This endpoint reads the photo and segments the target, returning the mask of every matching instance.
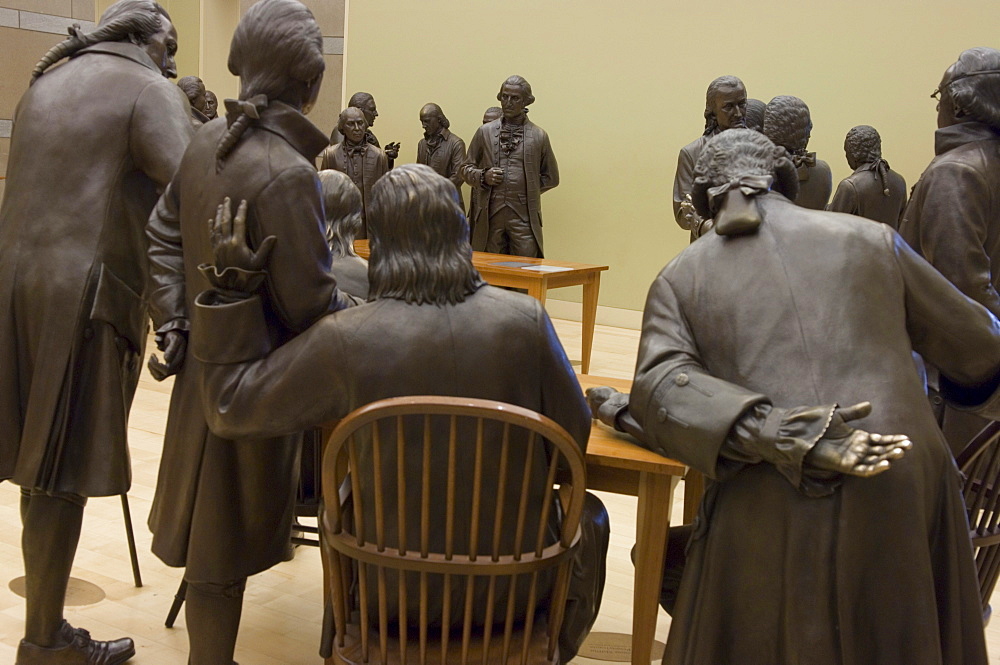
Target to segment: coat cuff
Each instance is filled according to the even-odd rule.
[[[235,302],[220,303],[215,291],[202,292],[196,299],[192,320],[191,351],[199,361],[214,364],[228,364],[252,361],[265,357],[271,350],[270,336],[262,304],[258,296]]]
[[[1000,420],[1000,373],[985,384],[974,388],[964,387],[948,379],[945,375],[941,374],[939,380],[939,389],[941,394],[956,410],[970,412],[992,420]]]

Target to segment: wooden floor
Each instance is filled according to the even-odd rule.
[[[90,630],[98,640],[130,635],[137,643],[137,655],[130,662],[140,665],[183,665],[186,661],[187,638],[183,612],[172,630],[162,625],[181,577],[181,570],[168,568],[149,552],[150,536],[145,524],[154,490],[171,385],[170,381],[159,384],[144,374],[133,406],[129,430],[134,479],[129,497],[138,545],[144,587],[134,588],[119,499],[113,498],[92,499],[87,506],[82,536],[73,576],[101,588],[105,599],[92,604],[67,608],[67,620]],[[317,549],[300,546],[295,559],[249,579],[236,659],[242,665],[316,664],[321,614],[321,568]],[[635,498],[600,493],[610,512],[612,529],[606,591],[595,631],[630,633],[631,621],[632,567],[628,556],[635,539]],[[8,588],[7,582],[23,574],[19,540],[18,489],[7,482],[0,485],[0,663],[13,663],[16,647],[23,631],[24,601]],[[592,375],[632,378],[639,332],[597,325],[591,369]],[[579,323],[556,320],[556,330],[577,367],[581,340]],[[990,662],[1000,664],[1000,621],[987,628],[987,640],[993,656]],[[665,642],[670,618],[661,611],[656,638]],[[680,519],[682,483],[675,504],[675,521]],[[575,662],[591,665],[600,662],[579,658]]]

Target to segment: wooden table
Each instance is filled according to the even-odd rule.
[[[636,665],[649,665],[655,633],[665,553],[674,493],[677,483],[687,473],[687,467],[679,462],[665,458],[635,444],[630,437],[595,421],[592,428],[586,454],[587,484],[588,489],[638,496],[633,604],[633,626],[631,664]],[[631,391],[631,382],[627,380],[578,375],[581,387],[610,386],[624,392]],[[685,513],[690,512],[687,490],[685,496]]]
[[[600,284],[600,273],[608,269],[607,265],[603,266],[473,251],[473,265],[488,283],[495,286],[526,289],[530,295],[545,304],[547,289],[583,285],[581,373],[589,373]],[[370,252],[367,238],[355,241],[354,245],[357,253],[364,258],[368,258]],[[530,267],[497,265],[511,262],[530,265]],[[550,269],[554,268],[559,270],[550,271],[531,269],[537,267]]]

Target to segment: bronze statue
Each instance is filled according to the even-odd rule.
[[[762,132],[764,123],[764,115],[766,108],[766,104],[760,100],[751,98],[747,100],[745,112],[745,128],[752,129]]]
[[[331,272],[336,279],[339,290],[365,301],[368,296],[368,262],[356,254],[353,243],[362,226],[362,197],[360,191],[346,174],[333,170],[323,170],[318,173],[322,188],[327,231],[326,236],[332,257]]]
[[[325,149],[320,156],[320,170],[332,169],[346,173],[362,193],[362,216],[363,224],[358,237],[363,239],[368,237],[366,217],[372,188],[376,181],[390,169],[388,155],[376,144],[366,140],[368,124],[364,112],[356,107],[349,107],[340,113],[337,130],[343,138],[340,142]]]
[[[935,155],[914,188],[900,225],[900,232],[910,245],[963,293],[1000,317],[1000,154],[1000,52],[991,48],[973,48],[963,52],[955,63],[947,69],[934,95],[938,100],[938,129],[935,133]],[[953,451],[958,453],[986,423],[982,420],[946,407],[941,414],[941,423]]]
[[[664,268],[649,290],[632,395],[617,395],[609,388],[595,389],[588,398],[601,420],[636,435],[645,445],[705,473],[706,492],[693,528],[671,530],[667,565],[684,563],[664,663],[869,663],[876,653],[880,662],[984,665],[987,661],[977,583],[959,476],[925,396],[924,380],[913,364],[911,348],[939,365],[947,398],[1000,417],[1000,320],[964,297],[924,261],[888,226],[797,206],[779,192],[793,193],[798,181],[794,166],[761,133],[735,129],[713,138],[698,161],[693,199],[703,216],[715,218],[714,231],[686,249]]]
[[[377,107],[373,96],[366,92],[357,92],[352,95],[348,103],[348,108],[358,108],[363,112],[368,125],[365,135],[366,142],[385,151],[388,161],[388,168],[392,169],[400,147],[400,142],[390,142],[383,147],[371,129],[378,115]],[[344,139],[338,125],[331,134],[330,143],[335,145]]]
[[[207,114],[207,93],[203,80],[196,76],[186,76],[178,80],[177,85],[185,94],[191,106],[192,123],[196,128],[199,127],[210,119]]]
[[[87,497],[123,495],[131,482],[126,420],[138,379],[147,329],[144,299],[147,275],[143,229],[160,189],[170,181],[193,131],[184,94],[164,77],[175,76],[176,31],[163,7],[149,0],[122,0],[107,8],[93,32],[70,28],[70,37],[53,47],[39,62],[15,113],[5,194],[0,214],[0,300],[4,323],[0,328],[0,476],[22,486],[23,553],[26,579],[26,625],[16,656],[18,664],[124,662],[135,653],[132,640],[96,641],[63,620],[63,606]]]
[[[223,438],[209,431],[204,416],[198,357],[170,354],[171,340],[198,333],[198,320],[191,317],[194,297],[208,285],[197,266],[212,261],[207,221],[214,218],[218,204],[227,194],[246,201],[246,225],[258,250],[278,240],[270,257],[269,274],[257,290],[268,318],[266,335],[273,340],[287,340],[327,313],[348,305],[329,271],[331,259],[324,232],[323,202],[314,160],[328,138],[304,116],[315,104],[325,68],[320,30],[310,10],[295,0],[262,0],[248,9],[234,32],[228,62],[230,72],[240,77],[240,100],[226,100],[226,122],[212,122],[199,129],[171,183],[151,215],[147,229],[151,275],[149,296],[153,321],[168,358],[158,374],[176,372],[156,490],[149,518],[153,552],[169,566],[185,567],[187,625],[191,665],[232,663],[246,578],[284,560],[290,552],[290,531],[299,471],[300,434],[291,429],[276,437]]]
[[[788,151],[797,170],[799,179],[799,189],[795,204],[815,210],[822,210],[827,206],[832,190],[832,171],[825,161],[816,158],[816,152],[807,152],[808,142],[811,136],[812,124],[808,107],[801,99],[793,96],[779,96],[772,99],[766,106],[763,132],[772,142]]]
[[[874,127],[861,125],[850,129],[845,140],[845,152],[848,164],[855,171],[840,183],[828,208],[832,211],[851,214],[882,222],[897,229],[906,203],[906,183],[902,176],[890,169],[888,162],[882,158],[880,135]]]
[[[419,114],[425,137],[418,143],[417,154],[417,163],[428,165],[436,172],[450,180],[455,186],[458,192],[460,205],[464,208],[464,201],[461,190],[463,183],[459,170],[466,157],[466,149],[464,141],[450,131],[450,123],[438,104],[429,103],[422,108]]]
[[[474,186],[470,187],[470,201],[468,217],[470,236],[470,240],[475,234],[475,222],[480,214],[482,188]],[[494,106],[486,109],[484,113],[482,124],[484,125],[499,119],[502,117],[502,108]]]
[[[214,92],[206,89],[205,98],[205,108],[204,113],[209,120],[215,119],[218,115],[218,102],[217,97]]]
[[[497,96],[502,108],[502,118],[480,126],[471,142],[466,162],[461,169],[462,178],[474,189],[478,188],[481,206],[474,224],[473,250],[533,257],[544,257],[540,203],[541,194],[559,184],[558,166],[545,131],[527,119],[527,106],[535,101],[530,84],[522,77],[513,75],[504,82]]]
[[[679,154],[673,189],[673,209],[676,222],[683,229],[690,231],[691,243],[711,228],[711,221],[700,218],[691,202],[691,193],[694,182],[694,166],[707,141],[720,132],[733,128],[741,128],[746,126],[746,118],[747,98],[745,86],[740,79],[734,76],[721,76],[711,82],[706,93],[706,106],[704,111],[705,125],[703,133],[699,138],[682,148]]]
[[[343,417],[355,408],[388,396],[423,394],[481,397],[506,401],[544,413],[565,428],[585,448],[590,430],[588,410],[571,367],[542,306],[534,299],[484,284],[472,264],[466,222],[450,183],[426,166],[412,164],[392,170],[374,186],[371,211],[370,303],[325,318],[280,348],[265,349],[268,338],[257,296],[219,308],[215,291],[199,295],[197,315],[203,326],[192,331],[194,352],[205,364],[212,430],[233,438],[266,436]],[[608,530],[607,513],[597,498],[588,494],[559,645],[561,663],[570,661],[596,617],[603,589]],[[218,271],[231,267],[261,271],[263,260],[247,256],[240,219],[226,220],[226,207],[217,223],[215,284],[226,284],[227,294],[252,291],[224,279]],[[430,622],[443,620],[443,582],[438,578],[428,594],[426,612]],[[483,469],[498,469],[499,439],[487,433]],[[534,493],[547,481],[545,459],[534,462],[530,485]],[[474,615],[480,622],[487,612],[486,589],[475,589]],[[455,504],[454,522],[468,525],[471,501]],[[406,502],[410,524],[419,524],[421,502],[414,498]],[[452,608],[464,606],[464,585],[451,585]],[[395,517],[386,520],[385,542],[397,542]],[[524,593],[512,594],[518,615],[524,615],[528,601]],[[430,549],[443,545],[442,531],[430,525]],[[497,587],[498,612],[506,612],[508,592]],[[397,593],[389,593],[390,621],[398,618]],[[472,459],[464,455],[459,464],[471,475]],[[395,456],[387,451],[382,458],[383,465],[396,465]],[[467,539],[457,538],[456,553],[466,553]],[[508,492],[503,501],[516,505],[518,492]],[[509,478],[523,475],[512,460]],[[362,516],[369,523],[375,519],[374,510]],[[431,478],[431,486],[444,487],[441,479]],[[407,487],[419,497],[420,489],[415,483]],[[371,478],[361,478],[360,486],[371,486]],[[483,515],[494,509],[483,504]],[[441,474],[448,464],[441,459]]]

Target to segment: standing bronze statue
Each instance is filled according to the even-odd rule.
[[[481,198],[481,194],[484,190],[480,187],[472,186],[470,189],[470,202],[468,215],[468,219],[470,234],[470,242],[475,233],[475,221],[480,216]],[[482,124],[484,125],[501,118],[503,113],[500,107],[493,106],[486,109],[484,113]]]
[[[176,174],[150,218],[148,226],[152,317],[168,358],[157,370],[160,375],[180,370],[174,382],[156,491],[149,517],[153,552],[169,566],[185,567],[187,625],[191,665],[231,664],[238,631],[246,578],[286,559],[290,552],[290,532],[299,472],[300,433],[288,430],[281,437],[228,439],[210,433],[204,417],[198,357],[170,355],[171,341],[198,331],[198,321],[191,316],[195,296],[208,285],[197,267],[212,260],[207,221],[215,217],[217,205],[227,194],[246,201],[246,225],[258,250],[276,240],[267,277],[257,289],[267,314],[267,339],[286,341],[328,312],[347,306],[330,272],[331,259],[324,232],[323,200],[313,160],[328,140],[305,116],[316,102],[325,69],[322,34],[310,10],[295,0],[261,0],[248,10],[234,31],[228,61],[229,70],[240,79],[240,99],[225,101],[227,121],[208,123],[196,134]],[[216,331],[224,339],[234,332]]]
[[[803,207],[818,210],[826,209],[832,190],[832,171],[825,161],[816,158],[816,152],[806,152],[813,127],[808,106],[799,98],[792,96],[777,96],[766,105],[763,132],[773,143],[787,150],[798,172],[799,188],[795,203]]]
[[[192,123],[196,128],[199,127],[210,119],[207,114],[207,93],[203,80],[196,76],[186,76],[178,80],[177,86],[185,93],[191,107]]]
[[[357,92],[352,95],[348,102],[348,108],[356,108],[362,111],[367,122],[365,137],[366,142],[385,151],[388,161],[388,168],[392,169],[400,148],[400,142],[391,142],[382,146],[371,128],[379,115],[375,101],[372,95],[367,92]],[[343,135],[338,125],[331,134],[330,143],[335,144],[343,140]]]
[[[957,665],[983,665],[987,662],[977,581],[958,473],[926,399],[924,382],[912,360],[911,347],[940,366],[949,399],[1000,417],[1000,321],[959,292],[907,246],[891,228],[853,217],[800,208],[778,192],[793,193],[798,179],[790,162],[760,133],[736,129],[712,139],[699,159],[693,200],[702,213],[715,219],[715,229],[668,263],[649,289],[632,396],[597,388],[588,397],[601,420],[632,433],[651,448],[705,473],[706,491],[692,530],[672,529],[667,558],[686,559],[663,663],[835,663],[859,665],[874,662]]]
[[[424,165],[405,165],[389,172],[374,188],[371,212],[370,303],[322,319],[294,340],[262,357],[268,338],[257,296],[223,307],[212,307],[214,292],[200,295],[196,307],[204,327],[193,331],[193,352],[205,363],[210,422],[214,431],[233,437],[273,436],[297,428],[334,420],[374,400],[401,395],[444,395],[501,400],[541,412],[565,428],[583,449],[590,432],[589,414],[573,370],[542,306],[532,298],[486,285],[472,265],[466,222],[450,183]],[[609,527],[606,510],[594,495],[586,495],[580,541],[574,558],[564,621],[559,638],[560,663],[571,661],[596,618],[603,590]],[[261,260],[226,262],[227,257],[247,256],[238,218],[228,223],[223,212],[215,274],[227,267],[262,270]],[[505,615],[508,607],[523,618],[530,602],[525,592],[507,594],[506,580],[499,580],[496,608],[488,608],[485,587],[475,589],[474,620]],[[431,578],[425,611],[430,623],[446,620],[446,581]],[[487,430],[482,468],[499,469],[500,432]],[[443,548],[444,507],[435,505],[431,517],[429,549]],[[407,484],[406,521],[418,525],[421,512],[419,483]],[[540,492],[547,480],[545,457],[534,460],[525,491]],[[455,524],[470,524],[471,501],[457,501],[453,507]],[[446,458],[430,461],[441,472],[430,479],[432,487],[444,487]],[[451,584],[451,608],[464,606],[464,585]],[[385,543],[399,542],[395,517],[386,521]],[[400,619],[394,586],[388,600],[388,621]],[[374,466],[362,460],[360,467],[373,470],[358,480],[361,487],[372,487]],[[472,457],[461,455],[459,475],[472,476]],[[368,501],[362,518],[374,532],[375,512]],[[509,512],[518,502],[519,492],[507,492],[503,498]],[[455,554],[467,553],[468,538],[455,537]],[[396,456],[385,448],[381,464],[395,468]],[[408,431],[423,432],[423,418],[405,424]],[[447,426],[432,425],[433,437],[447,436]],[[513,460],[507,478],[525,476]],[[512,543],[513,529],[500,535],[502,543]],[[484,496],[483,515],[495,510]],[[451,611],[451,621],[460,621],[461,612]],[[552,579],[538,583],[544,589]]]
[[[450,180],[455,186],[459,196],[459,201],[464,210],[464,200],[461,189],[464,182],[458,170],[466,159],[466,149],[464,141],[450,131],[450,123],[438,104],[429,103],[422,108],[419,114],[425,137],[418,142],[417,155],[417,163],[428,165],[436,172]]]
[[[692,242],[711,228],[711,221],[702,219],[694,209],[690,199],[694,183],[694,167],[707,141],[720,132],[733,128],[742,128],[746,126],[747,95],[745,87],[741,80],[734,76],[721,76],[711,82],[706,93],[706,106],[704,111],[705,125],[703,133],[699,138],[682,148],[679,154],[673,189],[673,209],[676,222],[683,229],[690,231],[690,238]]]
[[[502,118],[480,126],[470,144],[467,159],[461,170],[463,179],[474,189],[479,188],[480,207],[474,225],[473,250],[533,257],[544,257],[540,204],[541,194],[559,185],[558,166],[545,131],[528,120],[526,107],[535,101],[530,84],[522,77],[513,75],[503,83],[497,98],[501,103]]]
[[[215,119],[218,115],[218,100],[216,94],[210,90],[206,90],[205,97],[205,109],[204,113],[209,120]]]
[[[362,227],[362,199],[360,191],[346,174],[333,170],[323,170],[318,173],[322,189],[327,232],[326,237],[332,256],[331,270],[341,291],[363,300],[367,299],[369,290],[368,277],[368,262],[356,254],[353,243]]]
[[[108,8],[90,34],[72,27],[70,38],[54,46],[36,66],[28,89],[15,111],[5,195],[0,213],[0,363],[0,475],[22,487],[22,544],[26,581],[26,626],[17,654],[18,664],[123,662],[135,654],[132,639],[98,642],[63,620],[63,604],[80,533],[86,497],[122,495],[129,489],[131,478],[127,440],[127,416],[139,375],[147,329],[144,296],[147,278],[144,226],[160,190],[172,177],[192,133],[187,100],[165,76],[174,76],[177,34],[164,8],[149,0],[123,0]]]
[[[882,157],[880,136],[875,128],[867,125],[861,125],[850,129],[845,140],[845,152],[848,164],[855,171],[840,183],[828,208],[832,211],[851,214],[882,222],[897,229],[906,203],[906,183],[902,176],[890,169],[888,162]]]
[[[766,104],[760,100],[751,98],[747,100],[745,115],[745,127],[751,129],[762,132],[764,123],[764,115],[766,108]]]
[[[373,184],[390,169],[388,155],[376,144],[365,139],[368,126],[365,114],[359,108],[349,107],[340,113],[337,130],[342,137],[340,142],[325,149],[320,156],[320,170],[331,169],[346,173],[362,193],[362,217],[363,223],[358,238],[368,238],[366,216]]]
[[[935,133],[935,156],[914,187],[900,226],[900,233],[915,250],[925,258],[962,292],[1000,317],[1000,163],[1000,51],[990,48],[973,48],[963,52],[955,63],[948,68],[933,96],[938,97],[938,129]],[[953,451],[958,453],[986,422],[944,406],[941,423]]]

